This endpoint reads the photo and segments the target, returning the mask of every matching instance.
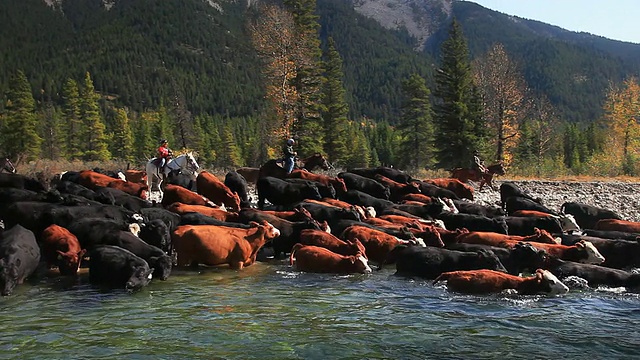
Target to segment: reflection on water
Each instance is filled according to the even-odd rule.
[[[1,346],[3,358],[67,359],[71,358],[198,359],[328,359],[341,358],[361,359],[490,358],[629,358],[640,355],[639,336],[635,329],[640,323],[640,300],[637,295],[607,289],[575,291],[558,298],[495,295],[480,297],[448,293],[443,285],[432,286],[430,281],[405,279],[394,276],[391,269],[367,275],[334,275],[298,273],[282,263],[258,263],[240,271],[209,269],[202,271],[175,271],[167,281],[153,281],[150,286],[133,295],[117,290],[105,292],[90,286],[85,273],[77,279],[51,278],[18,287],[14,295],[0,299]]]

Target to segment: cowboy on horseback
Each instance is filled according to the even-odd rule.
[[[164,171],[164,166],[168,163],[171,158],[173,154],[171,150],[171,149],[168,148],[168,141],[165,139],[161,139],[159,148],[157,150],[158,157],[160,160],[159,164],[160,172],[163,173]]]
[[[284,161],[284,167],[288,175],[293,171],[295,162],[295,157],[297,156],[297,152],[292,149],[295,144],[295,140],[291,138],[286,141],[286,145],[283,147]]]
[[[486,174],[488,172],[487,169],[484,164],[484,161],[481,160],[479,156],[479,152],[475,149],[473,156],[473,160],[472,160],[470,168],[482,174]]]

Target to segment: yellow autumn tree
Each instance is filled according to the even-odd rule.
[[[622,174],[631,175],[635,175],[635,163],[640,157],[640,126],[639,122],[640,118],[640,85],[636,77],[627,78],[620,86],[611,85],[608,92],[604,107],[603,125],[608,130],[605,132],[607,138],[604,145],[604,151],[609,161],[619,165]]]
[[[290,13],[275,5],[263,4],[259,10],[260,15],[248,25],[253,45],[259,56],[264,62],[263,72],[266,84],[266,96],[272,106],[271,120],[267,125],[267,130],[271,136],[271,141],[288,137],[295,121],[295,114],[298,95],[292,84],[297,75],[296,59],[300,58],[302,46],[301,39],[295,35],[294,19]]]
[[[527,116],[528,109],[527,86],[523,77],[515,64],[508,56],[502,44],[495,44],[488,53],[481,57],[472,64],[475,78],[481,92],[483,103],[484,115],[491,129],[492,145],[495,150],[496,160],[503,161],[508,164],[511,162],[520,134],[520,125]]]

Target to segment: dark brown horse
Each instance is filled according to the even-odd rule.
[[[480,173],[474,169],[466,168],[456,168],[452,170],[451,175],[452,178],[455,178],[465,183],[471,180],[471,181],[480,182],[479,191],[481,191],[483,186],[488,183],[492,190],[495,190],[493,186],[492,180],[494,175],[505,175],[505,169],[501,161],[500,163],[493,164],[487,167],[487,173]]]
[[[12,162],[7,158],[2,158],[4,159],[0,159],[0,172],[4,172],[3,171],[10,173],[16,173],[16,169]]]
[[[294,169],[303,169],[309,171],[311,171],[319,167],[325,170],[329,170],[331,166],[325,157],[319,153],[315,153],[314,155],[306,158],[297,160]],[[268,161],[260,167],[259,174],[259,178],[270,176],[280,178],[285,178],[287,174],[285,168],[283,167],[284,161],[283,159],[273,159]]]

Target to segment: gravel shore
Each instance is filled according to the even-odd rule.
[[[494,181],[495,191],[485,186],[481,192],[475,191],[474,196],[474,202],[485,205],[494,205],[500,201],[499,188],[503,181],[511,181],[523,190],[535,197],[541,197],[544,205],[554,210],[560,211],[562,204],[566,202],[577,202],[595,206],[615,211],[623,218],[630,221],[640,221],[640,183],[636,182],[602,181],[586,182],[562,181],[544,181],[538,180],[516,181],[507,180],[499,181]]]

